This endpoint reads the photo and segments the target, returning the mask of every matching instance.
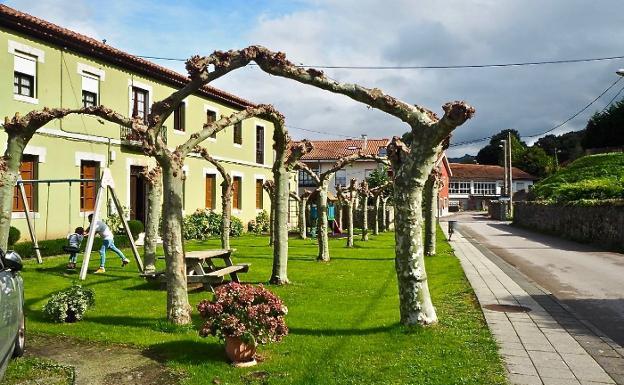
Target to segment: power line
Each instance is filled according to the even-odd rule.
[[[545,131],[536,134],[530,135],[521,135],[520,138],[531,138],[543,135],[553,131],[563,126],[578,116],[585,111],[596,102],[603,96],[611,89],[622,80],[622,77],[617,77],[619,78],[615,81],[608,87],[599,95],[588,104],[562,122],[552,127]],[[491,135],[483,138],[456,143],[450,145],[449,147],[456,147],[482,142],[491,139],[496,135]],[[624,90],[624,86],[616,95],[609,104]]]
[[[601,113],[608,109],[610,106],[616,99],[624,90],[624,85],[613,97],[605,106],[601,112]]]
[[[425,65],[403,66],[364,65],[310,65],[301,63],[294,66],[298,67],[326,69],[339,69],[362,70],[398,70],[431,69],[469,69],[494,68],[532,66],[544,65],[592,62],[606,61],[624,59],[624,55],[588,58],[549,60],[532,61],[520,62],[497,63],[479,64],[451,65]],[[135,55],[138,57],[153,60],[176,61],[184,62],[186,59],[167,57],[163,57],[143,55]],[[249,65],[256,65],[254,62]]]
[[[326,135],[342,137],[347,138],[354,138],[354,136],[352,135],[346,135],[321,131],[308,129],[294,126],[287,125],[285,126],[292,129],[299,130],[309,132]]]

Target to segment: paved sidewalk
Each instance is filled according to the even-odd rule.
[[[519,285],[458,232],[455,232],[451,243],[458,257],[482,307],[488,325],[500,346],[500,352],[506,364],[509,379],[512,384],[542,385],[584,385],[615,384],[615,382],[572,336],[537,302]],[[482,306],[492,304],[522,306],[530,308],[529,312],[514,313],[489,310]]]

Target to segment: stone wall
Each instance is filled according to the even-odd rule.
[[[581,242],[589,242],[598,244],[602,247],[614,250],[624,250],[624,201],[612,201],[604,203],[587,205],[567,204],[549,204],[538,202],[519,202],[514,204],[513,224],[518,226],[551,234]]]

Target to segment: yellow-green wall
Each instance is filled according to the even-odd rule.
[[[79,63],[104,71],[105,77],[100,82],[100,103],[125,115],[130,113],[130,84],[140,83],[151,87],[150,102],[164,98],[174,91],[170,86],[131,73],[126,70],[67,51],[6,29],[0,29],[0,85],[0,116],[11,116],[18,112],[22,114],[45,107],[80,107],[82,103],[82,78],[78,71]],[[123,204],[129,207],[129,191],[128,187],[130,164],[143,165],[154,164],[154,160],[120,146],[119,126],[84,116],[73,116],[60,121],[51,122],[31,140],[28,151],[42,154],[38,168],[38,179],[80,178],[79,153],[88,153],[93,158],[102,158],[101,167],[110,167],[116,184],[115,188]],[[242,210],[233,213],[245,223],[256,217],[255,178],[272,179],[271,166],[273,159],[272,140],[273,128],[272,123],[258,119],[249,119],[243,122],[243,145],[234,146],[232,127],[217,134],[216,140],[208,140],[203,144],[215,158],[222,160],[227,171],[242,176]],[[79,185],[74,183],[71,188],[71,199],[68,185],[51,185],[49,192],[45,183],[38,187],[38,212],[35,219],[38,237],[45,237],[47,224],[47,238],[64,237],[68,231],[85,222],[79,206]],[[9,50],[9,40],[44,52],[44,62],[37,62],[36,104],[15,100],[13,90],[14,55]],[[233,106],[193,95],[186,100],[186,133],[174,132],[172,117],[166,122],[168,146],[172,147],[184,142],[190,134],[200,129],[205,120],[205,107],[216,110],[219,116],[232,114],[235,110]],[[214,171],[214,167],[201,159],[190,157],[186,162],[187,172],[185,206],[185,214],[205,206],[205,170]],[[263,166],[255,163],[255,128],[258,123],[265,127],[265,160]],[[21,229],[23,238],[27,235],[25,218],[14,218],[13,225]],[[221,177],[217,174],[217,211],[220,211],[220,187]],[[6,147],[6,135],[0,131],[0,149]],[[264,193],[264,209],[269,210],[269,197]]]

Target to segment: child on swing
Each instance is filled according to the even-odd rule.
[[[81,243],[84,238],[84,227],[77,227],[73,233],[67,236],[68,243],[67,247],[64,247],[65,251],[70,253],[67,269],[72,270],[76,268],[77,255],[80,250]]]

